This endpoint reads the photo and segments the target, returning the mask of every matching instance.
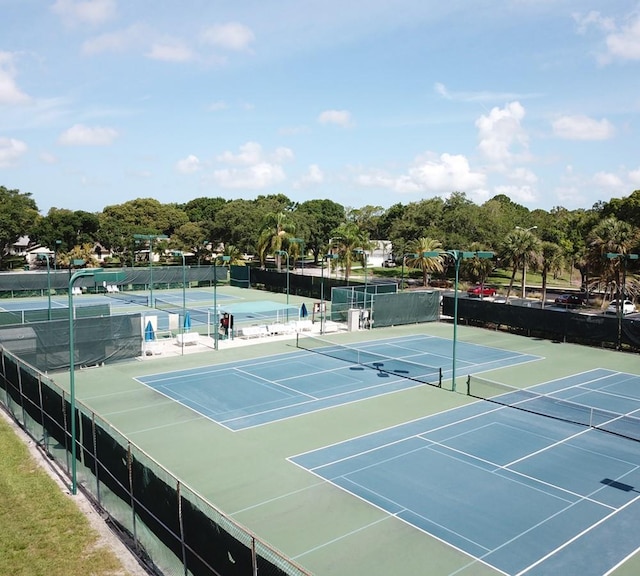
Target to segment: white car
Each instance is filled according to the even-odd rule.
[[[625,300],[620,303],[621,304],[622,314],[625,315],[630,314],[635,312],[635,306],[631,300]],[[608,314],[617,314],[618,312],[617,301],[613,299],[610,303],[605,312]]]

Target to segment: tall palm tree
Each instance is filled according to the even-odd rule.
[[[425,252],[442,252],[442,244],[438,240],[426,237],[421,237],[409,243],[409,249],[418,256],[414,257],[407,257],[407,265],[414,268],[418,268],[422,269],[424,287],[428,286],[429,273],[436,272],[441,272],[444,270],[443,257],[439,256],[432,257],[424,256]]]
[[[353,222],[348,222],[341,225],[333,231],[331,240],[332,248],[336,249],[340,262],[343,266],[345,271],[345,280],[348,281],[353,263],[356,258],[356,250],[369,251],[369,242],[368,233],[360,228]]]
[[[488,276],[490,275],[494,268],[494,260],[487,258],[479,258],[477,255],[472,258],[466,259],[460,264],[465,278],[476,283],[484,284]],[[488,251],[487,247],[477,242],[472,242],[468,249],[473,252],[481,252]]]
[[[266,214],[262,222],[257,247],[261,265],[264,269],[266,257],[270,252],[276,254],[276,264],[279,271],[281,267],[281,256],[276,252],[282,249],[284,239],[295,232],[295,225],[292,220],[290,214],[283,212],[274,213],[272,212]]]
[[[542,278],[542,293],[541,308],[543,307],[546,299],[546,293],[547,281],[549,272],[556,269],[561,266],[563,258],[562,248],[557,244],[552,242],[544,241],[541,243],[540,258],[540,267]]]
[[[590,269],[599,273],[600,281],[605,284],[612,297],[617,293],[621,298],[625,280],[626,260],[622,258],[614,258],[610,259],[606,257],[607,252],[624,255],[628,254],[637,241],[638,233],[629,223],[619,220],[614,217],[608,217],[597,224],[592,230],[588,240],[589,249],[588,258]]]
[[[526,271],[527,265],[535,262],[540,249],[540,241],[537,236],[529,230],[523,229],[515,229],[506,235],[501,251],[503,259],[512,267],[512,272],[509,285],[507,292],[506,299],[508,301],[512,290],[515,277],[517,271],[522,269],[522,298],[526,297]]]

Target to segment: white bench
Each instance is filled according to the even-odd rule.
[[[177,344],[181,345],[198,344],[199,342],[199,333],[195,332],[187,332],[185,333],[177,334],[176,339]]]
[[[239,337],[250,338],[267,336],[269,335],[269,331],[266,325],[257,325],[253,326],[248,326],[240,328],[238,333]]]
[[[299,332],[308,331],[312,331],[313,329],[313,322],[310,320],[299,320],[295,322],[295,329]]]

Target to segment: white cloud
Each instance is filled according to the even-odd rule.
[[[190,174],[196,172],[202,168],[201,163],[197,156],[193,155],[189,155],[188,157],[180,160],[176,163],[176,170],[184,174]]]
[[[630,183],[634,186],[640,186],[640,168],[636,170],[629,171],[628,176]]]
[[[494,164],[494,168],[502,169],[515,160],[524,160],[529,158],[528,147],[528,135],[522,127],[521,122],[525,115],[525,108],[518,102],[511,102],[503,108],[494,107],[488,115],[483,115],[474,123],[478,129],[479,142],[478,149],[485,158]],[[513,147],[517,145],[521,146],[518,151],[513,151]]]
[[[237,155],[230,151],[226,151],[216,157],[217,162],[238,165],[254,165],[265,161],[272,162],[279,164],[294,159],[294,153],[290,148],[284,147],[278,147],[273,153],[265,153],[261,145],[256,142],[248,142],[240,147],[240,151]]]
[[[619,58],[625,60],[640,60],[640,16],[636,15],[635,20],[631,21],[628,25],[624,26],[618,31],[607,36],[606,41],[608,52],[612,57]]]
[[[466,102],[493,102],[498,101],[502,102],[511,100],[533,98],[541,96],[536,93],[526,94],[483,91],[467,92],[452,92],[443,84],[438,82],[434,84],[434,89],[437,94],[448,100]]]
[[[68,0],[57,0],[50,9],[55,13],[59,15],[66,24],[83,24],[98,25],[106,22],[115,17],[117,11],[116,0],[84,0],[80,1]]]
[[[150,49],[145,55],[149,58],[162,61],[171,62],[186,62],[194,59],[194,55],[190,49],[181,42],[177,40],[164,40],[166,41],[153,43]]]
[[[149,33],[145,26],[139,25],[134,25],[127,28],[113,32],[100,35],[85,41],[82,46],[82,53],[86,55],[91,55],[106,52],[123,52],[131,48],[144,42]]]
[[[363,186],[385,188],[401,193],[418,193],[423,192],[447,194],[453,191],[473,192],[483,188],[486,183],[486,176],[482,173],[472,171],[466,156],[443,153],[438,158],[430,154],[425,157],[417,159],[415,165],[409,169],[408,173],[396,177],[377,171],[359,175],[356,179],[357,183]]]
[[[211,103],[208,107],[209,112],[210,111],[218,111],[223,110],[228,108],[228,105],[223,101],[216,101]]]
[[[552,123],[554,134],[560,138],[572,140],[605,140],[611,138],[615,132],[614,126],[607,119],[597,120],[581,115],[576,115],[572,116],[564,116],[559,118]]]
[[[112,144],[119,134],[115,129],[104,127],[90,127],[80,124],[76,124],[61,134],[58,140],[59,144],[63,145],[78,146],[103,146]]]
[[[255,37],[251,29],[244,25],[236,22],[232,22],[221,25],[215,25],[210,27],[203,31],[201,38],[203,42],[231,51],[243,51],[248,50]]]
[[[594,26],[599,29],[605,31],[614,31],[616,27],[614,19],[612,18],[603,17],[599,11],[590,11],[588,14],[584,15],[580,13],[574,13],[573,17],[578,26],[578,34],[585,34],[590,27]]]
[[[351,115],[349,111],[343,110],[326,110],[321,113],[318,118],[318,122],[322,124],[333,124],[345,127],[350,126],[352,123]]]
[[[269,187],[279,183],[285,180],[286,176],[281,166],[276,165],[266,162],[261,162],[248,168],[234,169],[223,169],[214,171],[213,177],[216,183],[223,188],[234,189],[250,189],[255,190]]]
[[[16,139],[0,137],[0,168],[6,168],[14,165],[17,161],[28,149],[27,145],[22,141]]]
[[[615,174],[604,172],[597,172],[593,177],[593,181],[595,185],[606,189],[615,188],[623,188],[624,184],[619,176]]]
[[[10,105],[26,103],[30,100],[29,96],[20,90],[15,81],[15,76],[14,57],[12,53],[0,51],[0,104],[6,104]]]
[[[525,185],[522,186],[506,185],[495,186],[495,194],[498,195],[502,194],[508,196],[511,200],[522,204],[533,203],[537,198],[535,191],[531,186]]]
[[[320,184],[324,181],[325,177],[323,172],[317,164],[313,164],[308,167],[308,171],[298,180],[294,184],[294,188],[298,189]]]

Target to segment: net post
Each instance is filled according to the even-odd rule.
[[[471,378],[471,374],[467,375],[466,384],[466,393],[469,397],[471,394],[470,395]]]
[[[299,343],[299,337],[300,335],[297,331],[296,336],[296,348],[300,348]]]
[[[438,369],[438,387],[442,389],[443,373],[442,369],[440,366]]]

